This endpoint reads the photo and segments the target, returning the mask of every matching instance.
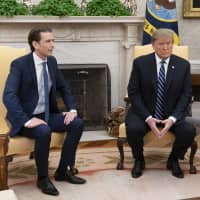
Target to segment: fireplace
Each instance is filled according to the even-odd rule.
[[[109,68],[106,64],[63,64],[58,66],[61,70],[70,87],[76,103],[77,108],[79,115],[84,121],[85,126],[85,130],[101,130],[106,129],[105,120],[106,117],[111,108],[111,84]],[[64,104],[59,97],[59,106],[60,110],[64,110]]]

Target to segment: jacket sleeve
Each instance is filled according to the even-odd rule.
[[[56,60],[55,59],[56,65],[56,89],[61,95],[65,105],[68,110],[75,109],[76,109],[76,107],[73,95],[72,96],[71,90],[67,82],[64,78],[63,75],[59,69],[58,69]]]
[[[136,112],[145,120],[147,117],[151,115],[148,110],[145,106],[143,99],[141,95],[141,85],[140,80],[141,82],[140,66],[138,60],[139,59],[135,59],[133,63],[132,71],[130,77],[130,79],[128,85],[128,95],[131,105]]]
[[[192,83],[191,79],[190,66],[189,62],[187,62],[185,71],[182,86],[182,90],[180,92],[179,97],[177,101],[176,105],[172,113],[172,117],[173,116],[178,120],[179,120],[185,117],[188,113],[187,114],[187,109],[190,103],[191,103],[192,93]]]
[[[22,107],[20,103],[20,100],[18,95],[20,92],[21,74],[21,70],[19,66],[20,65],[19,61],[14,61],[11,65],[10,71],[6,82],[3,94],[3,102],[6,108],[7,108],[9,119],[10,119],[14,122],[19,124],[22,127],[29,119],[29,118],[25,112],[24,112]]]

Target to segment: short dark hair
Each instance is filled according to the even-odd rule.
[[[48,27],[36,27],[32,29],[31,30],[29,33],[28,37],[28,41],[30,48],[32,52],[35,50],[32,44],[33,41],[35,41],[39,42],[41,40],[41,36],[40,33],[43,32],[52,32],[52,29]]]

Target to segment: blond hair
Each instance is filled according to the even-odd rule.
[[[174,42],[174,36],[173,38],[174,34],[174,31],[170,29],[166,28],[159,28],[161,29],[157,29],[152,35],[151,41],[152,43],[156,41],[158,39],[162,37],[169,37],[173,40],[171,41]]]

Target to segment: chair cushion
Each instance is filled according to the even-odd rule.
[[[7,155],[22,154],[26,154],[34,151],[34,139],[32,139],[20,136],[14,136],[16,137],[9,138],[8,148],[8,152]],[[64,140],[64,137],[67,135],[64,133],[58,133],[54,132],[52,133],[51,142],[51,148],[61,148]]]

